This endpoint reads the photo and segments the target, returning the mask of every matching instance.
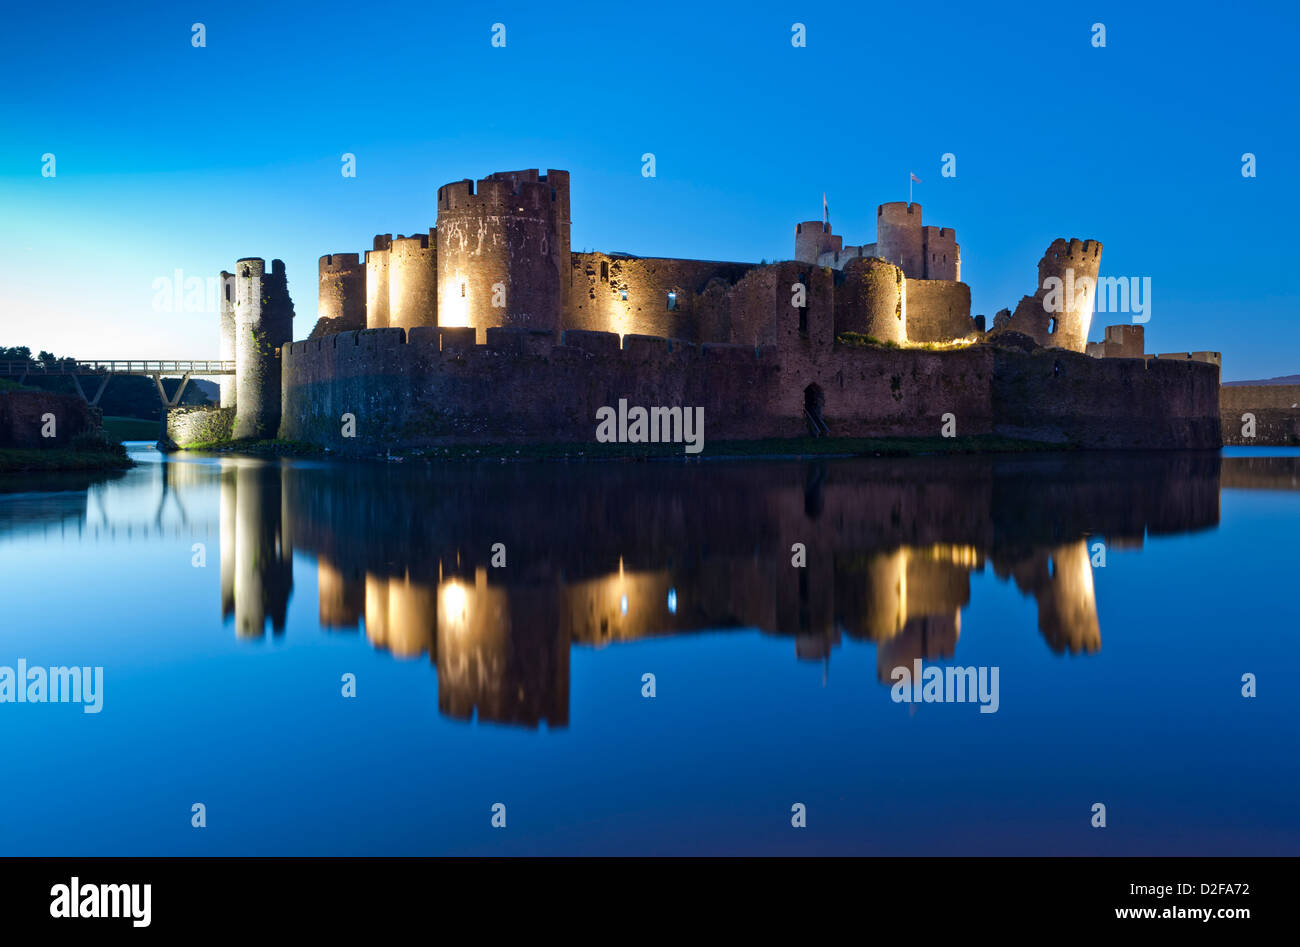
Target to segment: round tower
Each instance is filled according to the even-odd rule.
[[[1096,296],[1096,287],[1102,245],[1099,241],[1057,238],[1050,246],[1039,263],[1039,286],[1037,294],[1048,317],[1047,337],[1044,344],[1081,352],[1085,352]]]
[[[924,246],[922,223],[922,207],[919,203],[891,202],[878,206],[877,229],[877,255],[902,268],[905,277],[911,279],[925,279]]]
[[[340,253],[320,257],[318,267],[318,319],[328,319],[329,333],[366,329],[366,270],[357,253]]]
[[[392,241],[388,254],[388,266],[387,273],[389,297],[387,326],[410,330],[415,326],[437,326],[437,295],[436,232],[431,229],[429,233],[407,237],[399,236]]]
[[[220,329],[219,358],[223,361],[235,361],[235,284],[234,275],[223,270],[220,276],[219,319]],[[222,375],[220,383],[220,408],[236,408],[236,376]]]
[[[795,260],[816,265],[821,254],[839,250],[842,246],[842,237],[833,235],[831,226],[828,222],[818,221],[806,221],[796,224],[795,249]]]
[[[365,253],[366,280],[366,314],[365,327],[370,329],[387,327],[389,323],[390,290],[389,285],[389,263],[392,234],[384,234],[374,236],[372,250]]]
[[[853,332],[881,341],[902,344],[907,341],[905,302],[905,281],[902,269],[887,261],[876,258],[851,259],[843,268],[844,282],[836,291],[836,333]]]
[[[273,259],[271,273],[265,273],[265,262],[260,258],[245,258],[236,263],[235,286],[235,377],[237,410],[234,431],[234,438],[274,439],[278,430],[281,407],[281,385],[279,347],[291,341],[293,309],[288,296],[284,263]]]
[[[438,286],[437,312],[440,325],[473,327],[481,343],[487,327],[506,325],[555,331],[560,325],[563,297],[560,275],[568,276],[567,219],[567,174],[558,171],[540,175],[534,170],[498,172],[476,183],[467,179],[440,187],[437,200],[436,259]]]

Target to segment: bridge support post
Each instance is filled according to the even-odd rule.
[[[112,375],[107,374],[103,377],[99,385],[93,398],[87,398],[85,391],[81,384],[79,375],[72,373],[71,377],[78,394],[82,397],[82,399],[92,406],[98,406],[101,398]]]
[[[174,395],[169,400],[161,381],[162,373],[153,373],[152,376],[155,382],[162,404],[166,408],[172,408],[177,407],[191,377],[191,371],[186,371],[183,375],[176,391]]]
[[[188,371],[183,375],[173,398],[168,406],[174,407],[178,406],[192,374]]]

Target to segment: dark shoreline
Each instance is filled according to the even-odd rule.
[[[220,453],[269,458],[301,457],[398,462],[440,461],[511,460],[517,461],[776,460],[1055,452],[1077,450],[1074,445],[1023,440],[989,435],[949,438],[804,438],[714,442],[699,454],[687,454],[681,444],[605,444],[593,442],[536,444],[488,443],[474,445],[416,446],[385,452],[356,451],[345,454],[310,443],[270,440],[197,444],[179,448],[177,452]]]
[[[72,449],[34,449],[0,448],[0,475],[47,472],[107,472],[125,470],[136,465],[125,453],[107,451],[80,451]]]

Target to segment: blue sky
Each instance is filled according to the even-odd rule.
[[[970,5],[751,3],[341,5],[137,4],[127,11],[53,4],[10,9],[0,52],[0,341],[84,357],[214,357],[218,351],[215,313],[155,313],[153,281],[174,273],[210,277],[243,255],[285,259],[298,315],[295,336],[305,337],[315,320],[317,257],[327,252],[363,252],[375,232],[416,233],[435,224],[437,186],[503,169],[557,167],[572,171],[573,247],[741,261],[790,257],[795,221],[819,217],[825,191],[834,227],[850,244],[872,240],[876,204],[905,198],[909,171],[927,222],[956,228],[975,311],[992,314],[1034,288],[1036,259],[1057,235],[1103,240],[1102,274],[1152,278],[1148,351],[1220,350],[1226,380],[1300,372],[1300,298],[1293,283],[1291,227],[1299,214],[1296,43],[1300,18],[1292,4],[1004,5],[994,11]],[[194,21],[207,25],[206,49],[189,44]],[[357,155],[357,178],[340,175],[342,153]],[[1107,48],[1091,47],[1092,23],[1106,24]],[[642,178],[640,156],[656,154],[657,178]],[[794,22],[807,24],[807,48],[789,43]],[[489,45],[494,22],[506,24],[506,48]],[[938,174],[945,152],[957,156],[957,177]],[[1240,174],[1244,152],[1257,155],[1258,177]],[[45,153],[56,155],[57,177],[40,176]],[[1093,339],[1117,317],[1096,318]]]

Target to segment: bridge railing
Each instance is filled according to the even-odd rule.
[[[88,375],[131,374],[135,375],[176,374],[209,375],[234,374],[236,363],[232,360],[84,360],[62,359],[48,364],[40,361],[0,361],[0,375]]]

